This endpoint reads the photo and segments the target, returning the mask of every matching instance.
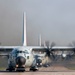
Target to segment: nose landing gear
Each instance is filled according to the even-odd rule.
[[[24,72],[25,71],[25,67],[17,67],[16,70],[18,72]]]

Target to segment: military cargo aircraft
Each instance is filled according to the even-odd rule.
[[[45,60],[47,58],[45,57],[51,58],[51,56],[54,60],[56,57],[56,55],[58,55],[57,51],[62,51],[62,57],[65,57],[69,54],[64,53],[64,51],[72,51],[72,54],[74,54],[74,52],[75,48],[73,47],[57,47],[53,46],[55,47],[50,46],[52,47],[48,47],[34,46],[27,46],[26,37],[26,13],[24,13],[24,20],[23,33],[24,31],[23,35],[24,33],[23,38],[23,46],[0,46],[0,56],[7,56],[8,58],[8,66],[6,70],[9,71],[14,71],[12,70],[17,71],[25,71],[25,68],[28,68],[26,67],[30,68],[30,71],[37,71],[38,69],[37,65],[40,64],[41,65],[47,62],[49,59]]]

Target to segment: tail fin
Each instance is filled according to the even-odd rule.
[[[23,46],[27,46],[26,34],[26,13],[24,11],[24,15],[23,18],[24,20],[23,23],[24,21],[23,26]]]
[[[41,46],[42,45],[41,34],[39,36],[39,45]]]

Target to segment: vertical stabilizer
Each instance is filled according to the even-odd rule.
[[[42,43],[41,40],[42,42],[41,37],[41,33],[39,36],[39,44],[41,47]]]
[[[23,16],[24,20],[23,23],[24,21],[23,26],[23,46],[27,46],[26,34],[26,12],[24,12],[24,18]]]

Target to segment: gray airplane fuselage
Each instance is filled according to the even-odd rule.
[[[9,58],[8,63],[14,66],[15,68],[17,64],[18,65],[17,63],[16,65],[16,59],[19,57],[23,57],[25,60],[25,64],[22,65],[26,67],[24,68],[29,67],[31,67],[34,62],[33,62],[35,59],[32,53],[30,52],[32,51],[24,47],[19,47],[21,48],[17,48],[13,50],[12,51],[9,55]]]

